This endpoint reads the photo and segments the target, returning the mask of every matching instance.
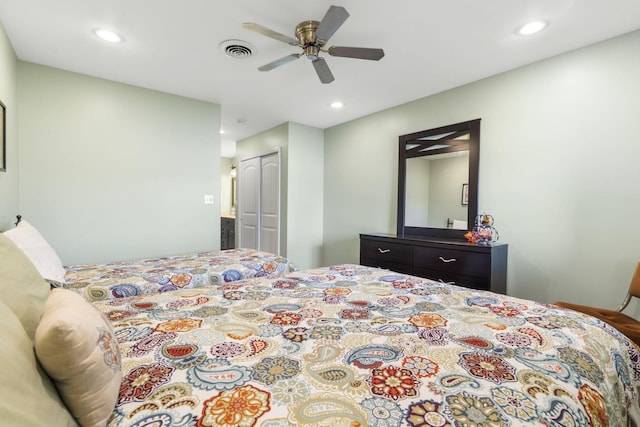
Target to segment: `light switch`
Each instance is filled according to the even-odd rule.
[[[205,195],[204,198],[204,203],[207,204],[214,204],[214,196],[212,195]]]

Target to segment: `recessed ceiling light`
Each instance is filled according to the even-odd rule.
[[[112,31],[103,29],[96,29],[98,30],[94,30],[95,35],[102,39],[103,40],[113,43],[118,43],[123,41],[122,37],[116,33]]]
[[[532,21],[521,27],[517,32],[521,35],[531,35],[539,32],[544,29],[547,25],[547,22],[543,21]]]
[[[339,101],[332,102],[330,106],[335,109],[339,109],[343,107],[343,103]]]
[[[225,130],[222,128],[220,128],[219,133],[219,134],[223,135],[221,134],[225,134]]]

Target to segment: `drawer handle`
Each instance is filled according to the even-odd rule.
[[[455,262],[458,260],[455,258],[446,259],[441,256],[440,255],[439,260],[445,263]]]
[[[379,253],[383,254],[387,253],[391,251],[390,249],[382,249],[378,247],[377,249],[379,252]]]

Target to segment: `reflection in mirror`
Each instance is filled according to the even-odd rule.
[[[459,238],[468,230],[477,214],[477,196],[480,119],[470,121],[400,136],[398,188],[398,237],[417,236]]]
[[[405,225],[411,227],[423,227],[467,229],[468,204],[463,192],[467,187],[469,166],[469,150],[407,159],[406,166],[406,202]]]

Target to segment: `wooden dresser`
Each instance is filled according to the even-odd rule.
[[[392,235],[380,234],[360,234],[360,265],[378,267],[443,282],[452,282],[456,285],[506,294],[507,256],[508,244],[494,244],[490,246],[480,246],[457,240],[441,240],[422,238],[398,238]]]

